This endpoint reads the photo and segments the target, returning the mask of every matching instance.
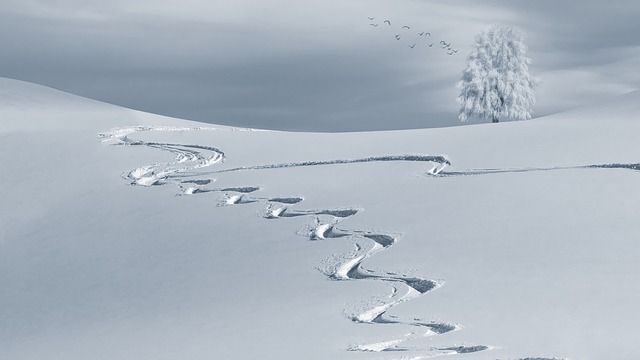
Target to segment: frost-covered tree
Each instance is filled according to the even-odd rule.
[[[479,118],[496,122],[508,120],[523,120],[530,119],[532,115],[532,108],[535,102],[534,88],[537,82],[529,73],[530,60],[527,56],[527,48],[520,33],[512,28],[504,26],[494,26],[476,37],[474,47],[468,58],[467,66],[458,85],[460,92],[458,100],[461,106],[459,114],[460,121],[466,121],[471,118]]]

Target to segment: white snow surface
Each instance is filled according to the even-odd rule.
[[[631,93],[609,103],[529,121],[421,130],[333,134],[273,132],[205,125],[117,107],[15,80],[0,78],[0,359],[43,359],[423,359],[444,356],[448,359],[637,359],[640,292],[640,190],[640,93]],[[360,322],[358,315],[379,313]]]

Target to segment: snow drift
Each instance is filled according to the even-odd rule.
[[[640,354],[635,342],[640,273],[638,169],[639,93],[628,94],[615,103],[523,122],[424,130],[338,134],[289,133],[210,126],[120,108],[14,80],[2,79],[0,105],[1,128],[0,279],[0,357],[14,359],[85,359],[338,358],[422,359],[443,356],[459,359],[636,359]]]

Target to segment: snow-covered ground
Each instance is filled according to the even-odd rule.
[[[0,359],[424,359],[446,355],[451,359],[639,359],[640,349],[637,343],[640,295],[640,221],[640,164],[640,93],[631,93],[607,104],[529,121],[422,130],[331,134],[274,132],[207,125],[119,108],[17,80],[0,79]]]

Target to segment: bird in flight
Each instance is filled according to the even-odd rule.
[[[391,22],[388,20],[384,20],[384,23],[387,23],[389,27],[390,25],[391,27]]]
[[[396,40],[400,40],[400,35],[398,34],[395,35]]]
[[[445,48],[449,50],[450,50],[451,46],[451,43],[447,43],[446,41],[442,40],[440,41],[441,47],[444,49]]]
[[[415,49],[416,44],[413,44],[408,46],[413,49],[414,47]]]
[[[402,28],[410,29],[410,26],[404,25],[406,26],[402,26]]]
[[[422,32],[418,33],[419,36],[423,36],[425,33],[426,32]]]
[[[376,18],[374,17],[368,17],[369,20],[373,20]]]
[[[430,32],[426,32],[425,35],[430,37],[431,35],[431,33]]]
[[[433,45],[433,43],[429,44],[428,43],[428,47],[432,47]]]
[[[378,27],[379,25],[378,24],[370,23],[369,25],[373,27]]]

